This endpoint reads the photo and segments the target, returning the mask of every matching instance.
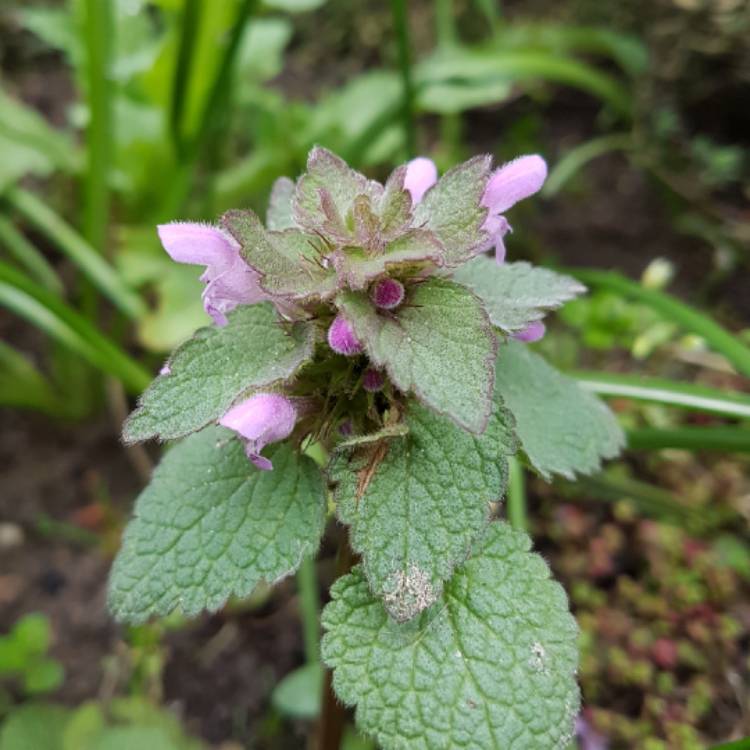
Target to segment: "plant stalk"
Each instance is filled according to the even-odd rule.
[[[402,102],[401,111],[407,155],[409,159],[413,158],[416,154],[417,145],[415,115],[415,89],[412,71],[410,38],[408,20],[407,0],[391,0],[392,15],[397,42],[399,65],[402,83]]]
[[[509,471],[507,497],[507,509],[508,519],[512,527],[518,530],[525,531],[527,527],[527,501],[525,489],[525,485],[524,470],[517,458],[510,457],[508,463]]]
[[[334,691],[332,681],[332,670],[324,669],[322,701],[321,712],[318,727],[316,750],[340,750],[345,726],[346,714],[346,708],[337,698]],[[348,573],[354,562],[354,555],[350,547],[346,530],[341,529],[338,548],[336,566],[336,579]]]
[[[310,664],[317,664],[320,660],[320,649],[319,645],[320,637],[319,621],[320,615],[320,603],[314,555],[305,555],[296,574],[300,606],[300,614],[302,623],[306,662]]]

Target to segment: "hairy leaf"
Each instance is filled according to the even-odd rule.
[[[363,570],[375,595],[383,599],[386,609],[398,621],[409,620],[434,602],[442,591],[443,583],[466,557],[473,542],[489,520],[490,502],[501,500],[507,481],[507,455],[513,454],[517,448],[510,414],[496,406],[484,434],[476,437],[456,426],[453,422],[413,403],[405,420],[410,431],[404,437],[343,450],[335,455],[329,468],[329,479],[336,485],[335,498],[339,519],[351,526],[351,545],[363,558]]]
[[[287,229],[277,232],[267,232],[258,218],[251,210],[230,210],[223,215],[222,224],[240,244],[242,256],[248,265],[261,274],[260,286],[270,294],[297,300],[313,297],[321,298],[332,294],[337,288],[336,277],[322,266],[317,248],[317,239],[295,229]]]
[[[358,728],[375,736],[383,750],[497,750],[563,750],[571,739],[574,718],[579,709],[579,693],[575,677],[577,658],[577,628],[561,586],[550,579],[548,569],[542,558],[529,552],[529,537],[502,523],[492,523],[470,558],[446,585],[441,599],[419,617],[403,625],[391,620],[381,602],[370,592],[361,566],[337,581],[331,589],[332,600],[322,613],[326,631],[322,645],[324,661],[334,670],[334,688],[341,701],[355,707]]]
[[[258,471],[246,458],[242,444],[223,428],[211,427],[189,437],[166,453],[148,486],[136,501],[135,515],[126,530],[121,551],[115,561],[110,578],[109,607],[120,621],[141,622],[153,615],[165,615],[176,609],[193,616],[204,609],[215,611],[231,596],[248,596],[261,580],[272,583],[294,571],[304,555],[316,552],[325,521],[326,497],[321,475],[312,460],[295,452],[288,444],[278,445],[272,454],[274,471]]]
[[[459,265],[475,255],[487,241],[488,236],[482,229],[482,225],[487,216],[487,209],[480,204],[490,173],[490,156],[478,156],[450,170],[426,193],[422,201],[416,206],[414,214],[414,226],[423,226],[435,233],[445,247],[445,266]]]
[[[465,288],[446,280],[433,278],[410,289],[406,301],[396,313],[379,313],[363,293],[345,292],[338,299],[340,308],[376,365],[385,368],[396,386],[405,392],[412,392],[423,402],[439,413],[446,414],[464,428],[480,434],[486,426],[492,406],[493,372],[496,342],[489,320],[479,300]]]
[[[292,201],[295,188],[295,184],[289,177],[280,177],[274,182],[269,201],[266,218],[267,226],[269,230],[280,231],[286,229],[293,228],[296,226],[292,212]]]
[[[374,279],[387,273],[397,274],[400,270],[435,267],[442,265],[444,252],[443,246],[431,232],[417,228],[403,235],[389,244],[382,252],[370,253],[363,249],[350,247],[335,251],[332,256],[333,265],[341,281],[352,289],[359,290],[363,289]]]
[[[127,444],[157,437],[165,440],[176,438],[197,430],[219,417],[246,391],[290,378],[304,362],[311,358],[314,345],[314,329],[306,324],[294,324],[289,334],[283,329],[270,303],[239,307],[228,315],[229,323],[224,327],[207,327],[199,330],[194,337],[175,350],[168,363],[169,373],[158,376],[142,395],[138,406],[125,423],[122,436]]]
[[[580,387],[577,382],[557,371],[538,355],[519,342],[509,342],[499,348],[496,370],[496,391],[516,418],[516,432],[531,463],[547,479],[557,473],[572,480],[576,473],[590,474],[598,470],[603,459],[616,457],[624,445],[624,435],[612,413],[597,397]]]
[[[453,278],[473,291],[483,302],[493,324],[510,334],[524,329],[531,323],[542,319],[547,311],[558,308],[566,302],[586,291],[585,287],[575,279],[523,262],[497,264],[494,259],[479,255],[456,270]]]

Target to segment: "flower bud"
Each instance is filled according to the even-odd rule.
[[[402,283],[396,279],[386,278],[381,278],[372,285],[370,292],[371,299],[376,306],[382,309],[391,310],[396,308],[403,302],[404,296],[404,287]]]
[[[381,391],[385,383],[385,378],[382,372],[373,368],[367,368],[363,374],[362,384],[364,389],[369,392],[376,392]]]
[[[407,163],[407,169],[404,180],[404,188],[410,193],[413,205],[418,204],[422,199],[426,191],[436,183],[437,179],[437,170],[435,164],[429,159],[425,157],[418,157]]]
[[[545,324],[541,321],[535,321],[522,330],[513,335],[514,339],[527,343],[532,343],[540,340],[545,335],[546,329]]]
[[[273,467],[271,461],[259,454],[265,445],[285,439],[291,434],[297,419],[297,411],[292,401],[284,395],[272,393],[259,393],[230,408],[220,419],[219,424],[237,432],[245,442],[245,451],[251,462],[260,469],[270,471]]]
[[[327,338],[330,347],[337,353],[346,356],[354,356],[361,353],[363,349],[362,345],[356,337],[350,324],[340,313],[333,321],[328,331]]]

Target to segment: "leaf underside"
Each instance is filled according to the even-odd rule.
[[[572,737],[573,721],[581,703],[575,676],[577,661],[577,629],[562,588],[550,578],[549,569],[541,557],[529,552],[530,539],[500,522],[491,524],[471,557],[447,583],[441,599],[419,617],[405,624],[396,623],[369,589],[361,566],[337,581],[331,589],[332,600],[323,612],[324,637],[322,647],[324,661],[334,670],[334,688],[340,700],[356,707],[357,727],[375,737],[384,750],[497,750],[564,750]]]
[[[407,621],[433,603],[442,591],[443,583],[466,557],[472,544],[489,520],[490,503],[502,499],[507,479],[507,455],[515,452],[516,446],[510,415],[499,407],[494,410],[485,432],[477,438],[448,420],[415,403],[410,408],[406,420],[409,432],[403,437],[337,453],[329,466],[329,478],[336,486],[334,498],[340,520],[351,526],[351,543],[354,550],[362,554],[364,571],[373,592],[382,599],[388,612],[398,621]]]
[[[259,471],[248,461],[241,444],[228,430],[212,426],[186,439],[167,452],[150,483],[137,500],[134,518],[126,529],[122,548],[115,561],[110,578],[109,607],[118,620],[136,623],[177,610],[189,616],[220,608],[230,596],[247,597],[261,580],[272,583],[294,571],[304,555],[316,552],[325,522],[325,492],[320,472],[312,461],[284,443],[271,452],[275,470],[269,472]]]
[[[159,375],[140,398],[138,407],[126,421],[123,431],[124,442],[133,443],[156,437],[164,440],[177,438],[195,431],[218,418],[246,391],[290,378],[312,355],[314,344],[314,329],[306,324],[295,324],[287,334],[269,303],[239,307],[228,315],[228,326],[202,328],[188,341],[175,350],[169,361],[170,374]]]
[[[542,476],[549,480],[552,474],[559,474],[572,480],[577,473],[589,474],[599,470],[603,459],[614,458],[624,447],[624,435],[611,411],[597,397],[581,388],[575,381],[559,372],[538,355],[519,342],[510,341],[500,346],[496,368],[496,391],[516,419],[516,433],[529,460]]]

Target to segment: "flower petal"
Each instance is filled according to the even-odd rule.
[[[404,188],[410,192],[413,205],[415,205],[421,201],[426,191],[437,182],[437,169],[433,161],[425,157],[418,157],[407,163],[407,170],[404,179]]]
[[[223,269],[231,265],[238,253],[239,248],[234,240],[219,229],[206,224],[190,222],[175,222],[157,226],[158,234],[164,248],[173,260],[177,262],[217,267]]]
[[[535,193],[542,187],[547,175],[547,168],[546,163],[542,157],[537,155],[529,155],[520,157],[506,164],[494,172],[489,180],[482,199],[482,205],[488,207],[492,213],[498,214],[507,210],[519,201]]]
[[[546,334],[546,325],[541,321],[534,321],[525,328],[514,335],[513,336],[514,339],[527,343],[532,343],[540,340]]]

